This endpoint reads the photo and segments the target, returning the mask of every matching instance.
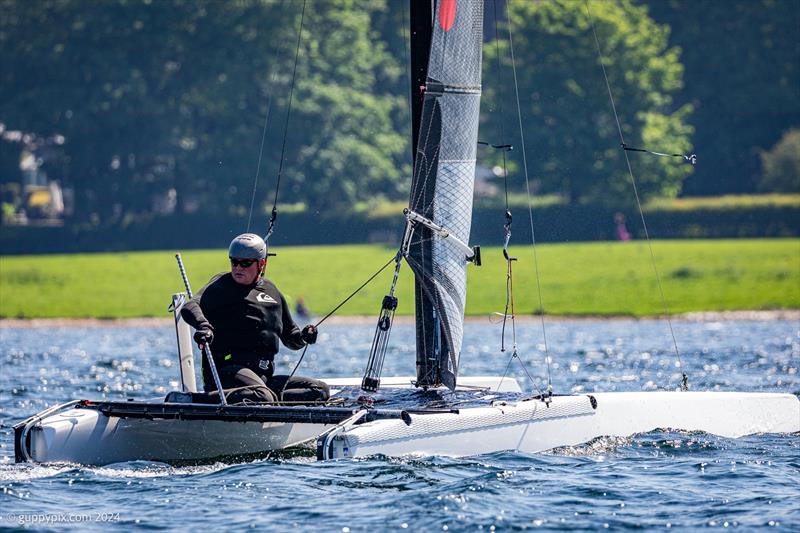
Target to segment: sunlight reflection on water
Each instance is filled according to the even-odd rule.
[[[276,455],[256,462],[177,467],[143,461],[93,468],[71,465],[13,465],[12,425],[45,407],[78,397],[123,399],[159,397],[178,384],[173,331],[169,328],[126,327],[66,328],[44,329],[0,328],[0,502],[4,513],[115,512],[120,524],[184,529],[196,526],[283,528],[365,531],[379,529],[449,530],[507,528],[590,529],[636,527],[781,526],[800,529],[800,461],[800,435],[774,435],[727,439],[701,433],[656,432],[627,438],[606,438],[537,455],[506,452],[466,458],[412,457],[315,462],[310,451]],[[666,324],[655,320],[618,320],[610,321],[558,321],[547,326],[553,385],[557,392],[674,389],[680,377]],[[800,325],[791,321],[678,322],[673,323],[692,389],[800,392]],[[358,326],[327,326],[298,371],[308,376],[361,376],[372,338],[373,324]],[[500,328],[487,323],[467,323],[461,370],[462,375],[503,374],[509,354],[500,352]],[[527,321],[518,327],[519,353],[537,383],[529,383],[521,366],[515,363],[510,371],[528,392],[542,386],[546,374],[540,324]],[[395,326],[383,375],[411,375],[414,369],[414,329],[402,324]],[[279,371],[292,369],[299,354],[289,351],[278,356]],[[107,523],[80,523],[80,529],[102,529]]]

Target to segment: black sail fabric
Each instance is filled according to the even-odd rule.
[[[433,29],[410,199],[410,209],[443,227],[464,243],[468,243],[471,223],[480,99],[483,10],[483,0],[439,0],[432,11]],[[449,239],[442,239],[422,225],[417,225],[406,259],[414,272],[416,281],[417,385],[425,387],[443,385],[455,389],[463,333],[463,323],[466,298],[466,255]]]

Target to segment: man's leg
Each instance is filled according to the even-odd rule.
[[[321,380],[300,376],[295,376],[291,377],[284,375],[277,375],[269,378],[267,384],[276,396],[280,396],[282,390],[283,392],[281,400],[287,402],[318,402],[327,401],[330,397],[330,391],[328,385]]]
[[[254,372],[246,367],[235,365],[226,365],[220,371],[220,380],[225,391],[227,402],[233,404],[245,401],[256,402],[275,402],[278,398],[266,385],[262,379]],[[215,390],[193,394],[193,402],[198,403],[219,403],[219,397]]]

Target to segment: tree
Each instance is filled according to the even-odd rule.
[[[153,200],[175,191],[179,209],[197,208],[210,213],[241,213],[249,207],[265,115],[270,103],[270,118],[257,195],[260,205],[271,202],[280,153],[302,3],[253,0],[240,2],[115,0],[99,3],[83,0],[0,0],[0,121],[9,127],[47,137],[57,133],[65,137],[62,181],[76,189],[76,211],[79,221],[120,222],[151,211]],[[382,0],[363,5],[350,0],[310,1],[306,12],[292,114],[289,125],[281,200],[304,201],[319,209],[332,209],[398,186],[405,139],[394,132],[400,98],[377,93],[377,82],[402,72],[375,36],[370,21],[388,7]]]
[[[563,0],[548,2],[513,2],[508,5],[530,173],[540,184],[540,191],[560,193],[571,201],[606,200],[617,201],[621,192],[631,191],[627,169],[621,154],[619,135],[600,66],[589,17],[583,2]],[[674,107],[673,95],[682,85],[679,49],[667,47],[668,28],[656,24],[648,17],[646,8],[627,0],[611,2],[591,2],[590,8],[604,56],[604,62],[626,144],[663,152],[684,153],[690,149],[691,128],[686,123],[691,106]],[[487,103],[482,137],[490,136],[493,141],[499,137],[499,107],[504,104],[505,132],[515,132],[513,82],[507,33],[500,30],[500,43],[487,43],[484,56]],[[682,184],[692,167],[668,158],[631,155],[640,194],[645,197],[657,195],[676,196]],[[492,63],[497,61],[495,45],[499,44],[502,69],[498,70]],[[521,179],[511,178],[519,184]]]
[[[19,142],[14,142],[4,139],[0,134],[0,186],[10,183],[20,183],[22,177],[20,169],[20,161],[23,145]]]
[[[115,1],[99,4],[77,0],[30,2],[5,1],[0,17],[3,63],[11,66],[3,71],[0,117],[11,127],[45,136],[57,133],[65,136],[65,175],[59,177],[76,190],[76,214],[79,221],[108,221],[148,210],[152,198],[175,186],[175,168],[192,167],[192,149],[198,146],[197,137],[203,118],[228,108],[207,104],[224,83],[229,47],[215,48],[215,42],[223,34],[231,45],[236,45],[234,21],[254,5],[227,8],[227,4],[205,3],[194,4]]]
[[[800,191],[800,129],[791,129],[785,133],[778,143],[769,151],[762,152],[761,156],[763,173],[758,184],[759,190],[763,192],[779,192],[796,193]]]
[[[647,0],[652,16],[660,22],[671,25],[671,44],[682,48],[686,85],[675,98],[680,102],[690,103],[695,111],[690,121],[696,130],[693,140],[701,162],[694,173],[686,182],[684,192],[693,195],[756,192],[760,161],[759,153],[775,144],[786,129],[800,126],[800,60],[797,37],[800,24],[800,3],[794,0],[739,0],[722,2],[715,0]]]
[[[355,201],[395,196],[404,189],[403,164],[408,147],[408,137],[401,134],[401,111],[406,104],[403,96],[380,92],[380,85],[391,85],[403,74],[397,60],[388,54],[384,44],[372,28],[372,18],[386,16],[386,2],[361,3],[350,0],[339,0],[334,2],[315,2],[307,12],[299,64],[297,84],[288,141],[290,166],[286,171],[292,197],[305,199],[314,211],[348,209]]]

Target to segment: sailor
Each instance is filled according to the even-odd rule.
[[[308,308],[303,297],[298,297],[297,300],[295,309],[297,316],[303,319],[307,319],[311,316]]]
[[[311,402],[324,401],[329,398],[329,388],[323,381],[298,376],[274,375],[274,359],[281,343],[294,351],[316,342],[317,328],[309,324],[301,330],[292,319],[286,300],[273,282],[263,277],[268,255],[266,242],[256,234],[246,233],[234,238],[229,247],[230,271],[215,275],[181,310],[182,318],[196,330],[194,338],[201,348],[207,344],[211,349],[223,389],[228,390],[228,402],[235,403],[247,400],[259,402]],[[216,389],[208,361],[203,357],[204,388],[207,394]],[[206,401],[217,401],[219,397],[214,392]]]

